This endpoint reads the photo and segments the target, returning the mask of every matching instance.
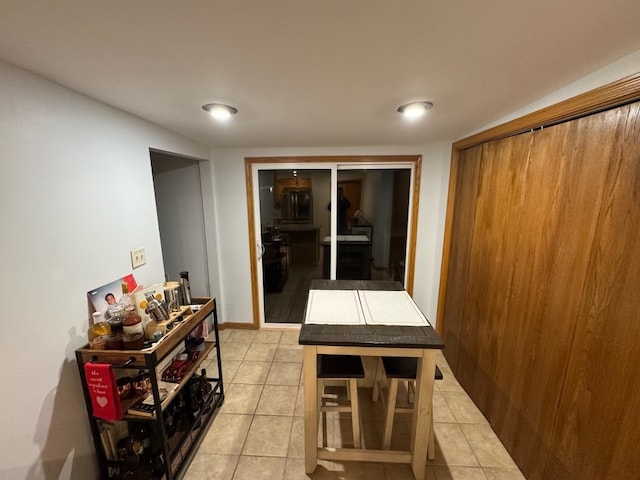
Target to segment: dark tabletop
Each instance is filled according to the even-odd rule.
[[[444,348],[444,343],[436,331],[430,326],[396,326],[374,325],[334,325],[302,324],[300,332],[299,343],[303,345],[313,345],[389,347],[420,348],[440,349]],[[313,280],[309,289],[316,290],[385,290],[400,291],[405,290],[400,282],[390,281],[341,280]]]

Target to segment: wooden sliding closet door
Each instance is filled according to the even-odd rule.
[[[478,146],[462,151],[458,160],[455,209],[452,229],[456,234],[455,240],[452,244],[449,258],[450,272],[448,280],[447,295],[445,300],[446,328],[443,332],[444,339],[447,346],[445,354],[452,369],[456,371],[459,354],[460,340],[464,314],[464,301],[466,294],[466,287],[468,280],[468,269],[471,243],[473,231],[473,222],[475,215],[476,199],[481,161],[482,146]]]
[[[459,154],[444,314],[445,353],[458,379],[487,418],[528,479],[633,478],[631,451],[640,454],[640,375],[635,374],[635,365],[640,364],[640,322],[637,290],[640,283],[640,117],[637,103],[469,149]]]
[[[580,478],[615,479],[640,478],[640,469],[637,460],[640,454],[640,376],[637,369],[640,364],[640,303],[638,290],[640,286],[640,104],[635,103],[581,120],[588,135],[581,143],[588,143],[590,150],[584,149],[584,160],[591,171],[592,194],[584,200],[592,204],[595,218],[583,227],[588,258],[581,279],[574,279],[564,291],[576,298],[575,327],[563,387],[563,394],[557,407],[557,416],[552,448],[554,452],[545,471],[545,478],[571,479]]]

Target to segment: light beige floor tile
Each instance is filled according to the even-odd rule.
[[[220,411],[225,413],[246,414],[254,415],[262,393],[263,385],[259,384],[255,385],[251,384],[232,383],[227,389],[225,393],[225,401]]]
[[[516,466],[512,459],[494,432],[490,425],[474,424],[461,424],[460,426],[476,456],[481,466],[485,467],[516,468]]]
[[[237,455],[241,453],[250,427],[252,423],[252,415],[227,414],[220,412],[215,418],[200,447],[200,451],[206,453],[224,454]]]
[[[222,359],[223,367],[225,362],[231,360],[243,360],[249,348],[250,343],[237,343],[225,342],[221,347],[221,355]]]
[[[206,369],[208,376],[213,377],[217,376],[218,374],[216,355],[212,353],[211,355],[201,363],[201,368]]]
[[[443,391],[448,391],[459,392],[464,393],[464,390],[457,380],[453,375],[451,371],[445,368],[441,369],[443,375],[443,379],[435,381],[434,385],[438,390]]]
[[[287,455],[288,458],[299,458],[304,459],[304,417],[294,417],[293,419],[292,426]]]
[[[477,407],[465,392],[447,391],[441,391],[450,409],[458,423],[471,423],[488,424],[486,419]]]
[[[254,343],[270,343],[279,344],[282,333],[283,332],[275,331],[262,330],[257,332],[253,340]]]
[[[347,418],[337,417],[334,421],[334,425],[333,446],[336,448],[354,448],[353,437],[353,429],[351,419]]]
[[[488,480],[526,480],[524,476],[519,469],[497,468],[483,468],[483,471]]]
[[[252,343],[249,348],[245,355],[244,359],[250,361],[255,361],[270,362],[272,361],[278,346],[277,344],[256,343]]]
[[[415,480],[412,470],[410,465],[406,464],[397,464],[384,464],[385,476],[385,480]],[[435,480],[435,475],[431,466],[427,466],[425,472],[425,480]]]
[[[232,480],[239,459],[239,455],[226,455],[202,453],[198,452],[195,456],[184,478],[186,480]]]
[[[456,421],[455,417],[448,404],[442,392],[438,391],[433,391],[433,421],[439,423],[455,423]]]
[[[248,434],[242,453],[242,455],[268,456],[285,457],[287,453],[292,424],[292,417],[255,415]]]
[[[303,355],[303,347],[299,345],[295,345],[285,344],[280,343],[278,347],[274,357],[274,361],[279,362],[293,362],[302,363]]]
[[[318,432],[317,445],[325,447],[336,447],[335,441],[334,441],[336,425],[336,420],[339,415],[335,412],[323,412],[319,419]],[[294,417],[294,419],[299,418],[305,419],[303,417]]]
[[[434,466],[433,468],[436,480],[487,480],[481,468],[469,467],[443,466]]]
[[[258,384],[264,384],[268,374],[271,365],[270,362],[242,361],[244,362],[241,362],[235,375],[233,378],[233,383]]]
[[[239,360],[228,360],[224,359],[222,363],[223,381],[226,386],[233,382],[233,379],[240,365],[241,361]]]
[[[284,478],[284,474],[286,459],[273,457],[249,456],[242,456],[239,460],[233,480],[280,480]]]
[[[359,402],[362,419],[376,419],[382,423],[385,414],[385,411],[383,402],[380,398],[377,402],[372,402],[372,388],[364,388],[358,387],[359,397]]]
[[[300,384],[297,393],[295,409],[294,415],[297,416],[304,416],[304,387]]]
[[[479,467],[480,466],[463,432],[458,424],[434,423],[435,445],[435,460],[431,462],[438,465]]]
[[[381,442],[382,436],[378,432],[377,428],[378,426],[379,420],[362,419],[361,428],[366,448],[369,449],[382,449]]]
[[[247,329],[233,329],[230,333],[225,343],[251,343],[256,335],[258,331]]]
[[[385,471],[383,463],[361,462],[343,462],[341,471],[340,472],[341,476],[337,478],[342,478],[350,480],[385,480]]]
[[[266,384],[275,385],[293,385],[298,386],[299,384],[302,365],[299,363],[290,363],[276,362],[274,361],[271,366],[268,376],[266,380]]]
[[[224,329],[220,330],[219,328],[219,340],[221,345],[226,341],[233,330],[231,329]],[[211,341],[215,341],[215,337],[212,331],[209,336],[211,339]]]
[[[312,474],[308,475],[305,472],[305,464],[303,458],[294,458],[288,457],[286,461],[285,475],[284,480],[338,480],[341,478],[345,480],[341,473],[331,469],[331,462],[319,460],[315,470]]]
[[[295,405],[298,387],[297,385],[293,386],[275,385],[265,385],[255,413],[261,415],[270,415],[293,416],[295,411]]]
[[[299,333],[301,332],[297,331],[289,331],[285,332],[282,332],[282,335],[280,340],[280,344],[293,344],[298,345]]]
[[[235,470],[234,479],[339,480],[378,479],[401,480],[414,478],[409,465],[320,461],[313,475],[306,475],[304,468],[304,400],[301,368],[303,349],[298,343],[299,332],[285,332],[227,329],[220,332],[226,399],[185,476],[186,480],[202,480],[230,479]],[[426,480],[524,480],[523,476],[493,432],[485,419],[456,380],[442,354],[438,352],[437,362],[444,375],[444,380],[436,382],[433,401],[436,442],[436,461],[429,461],[426,469]],[[329,412],[320,423],[317,444],[322,445],[325,434],[327,447],[353,446],[352,429],[349,413]],[[381,402],[370,402],[371,389],[361,387],[359,393],[365,443],[368,448],[377,448],[381,439],[384,414]],[[408,448],[411,434],[411,415],[397,415],[393,431],[392,448]],[[202,364],[210,376],[218,375],[214,354]]]

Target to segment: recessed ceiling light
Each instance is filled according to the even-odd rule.
[[[425,114],[427,110],[431,109],[433,106],[433,102],[423,101],[414,102],[399,106],[397,109],[398,112],[409,118],[416,118],[421,116]]]
[[[210,115],[218,120],[226,120],[239,111],[235,108],[228,105],[217,103],[210,103],[202,106],[202,108],[210,114]]]

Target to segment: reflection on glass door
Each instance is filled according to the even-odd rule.
[[[331,235],[330,224],[330,212],[327,207],[330,202],[330,192],[331,170],[274,169],[258,171],[260,209],[262,282],[265,323],[302,323],[310,282],[323,277],[321,239]]]
[[[408,167],[404,169],[360,169],[338,170],[338,226],[336,272],[336,279],[365,280],[395,280],[404,284],[408,226],[409,202],[411,171]],[[329,247],[323,244],[324,252],[325,278],[329,278],[326,270],[329,264]]]

